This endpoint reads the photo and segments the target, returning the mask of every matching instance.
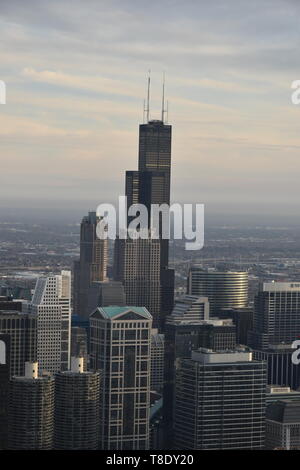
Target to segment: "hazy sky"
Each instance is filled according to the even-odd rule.
[[[137,168],[138,125],[142,119],[142,106],[146,91],[147,69],[152,71],[151,118],[159,118],[160,109],[162,72],[166,71],[166,94],[169,101],[169,121],[173,126],[172,199],[177,201],[206,203],[212,210],[229,211],[298,213],[300,191],[299,186],[300,156],[300,107],[291,104],[291,82],[300,78],[300,2],[296,0],[172,0],[96,0],[0,0],[0,78],[7,84],[7,105],[0,105],[1,166],[0,205],[27,207],[94,207],[103,201],[112,201],[124,191],[124,170]]]

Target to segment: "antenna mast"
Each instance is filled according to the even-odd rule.
[[[149,121],[150,105],[150,76],[151,70],[149,70],[148,75],[148,80],[147,97],[147,103],[146,112],[147,124]]]
[[[168,124],[169,112],[169,101],[167,101],[166,110],[166,124]]]
[[[162,95],[162,101],[161,118],[162,122],[164,123],[165,108],[165,71],[163,74],[163,78]]]

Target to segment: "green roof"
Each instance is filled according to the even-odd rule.
[[[146,319],[152,319],[152,317],[148,310],[144,307],[128,306],[109,306],[105,307],[98,307],[91,315],[92,317],[96,317],[100,316],[105,319],[114,319],[118,317],[122,317],[123,315],[133,313],[138,317],[142,317]]]

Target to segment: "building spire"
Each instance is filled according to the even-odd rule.
[[[146,120],[148,124],[150,117],[150,77],[151,71],[149,68],[148,75],[148,79],[147,96],[146,114]]]
[[[163,74],[162,95],[162,101],[161,118],[162,122],[164,123],[164,118],[166,110],[165,107],[165,71]]]

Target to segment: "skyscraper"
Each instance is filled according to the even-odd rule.
[[[255,300],[255,306],[253,330],[250,335],[250,344],[253,348],[262,350],[268,348],[270,344],[274,345],[282,343],[289,345],[298,337],[300,330],[300,283],[278,282],[269,282],[260,284],[260,288]]]
[[[88,290],[88,310],[91,314],[98,306],[104,306],[115,305],[122,306],[126,305],[126,298],[123,284],[119,281],[114,281],[109,280],[101,282],[93,282]]]
[[[17,376],[23,376],[25,372],[25,362],[32,362],[36,360],[37,351],[36,346],[37,324],[37,317],[33,314],[9,310],[8,311],[0,310],[0,333],[7,334],[9,337],[10,350],[9,359],[10,377]]]
[[[161,287],[160,280],[160,251],[161,247],[159,239],[129,239],[117,239],[115,244],[114,275],[115,280],[123,282],[126,298],[126,304],[137,306],[146,307],[153,318],[153,327],[159,327],[160,303],[160,291]]]
[[[8,449],[13,450],[21,449],[26,450],[51,450],[53,446],[54,412],[54,378],[50,376],[38,376],[38,363],[25,363],[25,375],[21,377],[13,377],[10,382],[9,391],[8,418]]]
[[[173,413],[175,378],[177,364],[179,358],[190,358],[193,350],[203,347],[209,348],[215,350],[233,349],[236,345],[236,331],[231,319],[207,319],[209,308],[208,300],[204,297],[187,296],[176,303],[172,315],[167,317],[165,327],[165,355],[164,378],[164,388],[163,392],[164,400],[163,406],[165,443],[166,448],[172,448],[173,442]]]
[[[54,448],[63,450],[96,450],[99,445],[100,384],[100,372],[83,371],[83,358],[71,357],[71,371],[59,372],[55,374],[55,415],[54,438]]]
[[[294,282],[267,282],[261,284],[255,300],[253,330],[249,332],[249,344],[253,349],[255,358],[267,361],[268,379],[269,384],[285,385],[297,389],[300,385],[300,374],[299,367],[291,361],[292,355],[294,351],[291,346],[293,341],[299,338],[300,324],[300,283]]]
[[[151,211],[151,204],[170,204],[171,159],[171,149],[172,127],[164,122],[164,109],[162,109],[162,120],[149,120],[149,113],[147,113],[148,122],[139,126],[139,142],[138,171],[127,171],[125,188],[128,205],[139,203],[143,204],[147,207],[149,216],[148,223],[150,227]],[[162,329],[164,325],[165,316],[171,313],[173,307],[174,297],[174,270],[168,267],[169,261],[169,240],[162,238],[162,228],[160,219],[159,233],[160,245],[160,286],[159,290],[160,300],[159,325]]]
[[[249,337],[248,336],[249,332],[253,329],[253,318],[254,316],[253,307],[247,307],[243,308],[239,308],[225,309],[219,313],[219,318],[232,318],[233,322],[236,326],[237,344],[248,345],[248,341]]]
[[[210,304],[210,316],[218,316],[221,312],[222,309],[231,308],[243,308],[248,306],[248,272],[238,272],[211,270],[206,270],[198,265],[194,265],[189,269],[187,292],[192,295],[203,296],[207,296]]]
[[[10,348],[10,339],[9,335],[0,333],[0,450],[5,449],[7,444],[7,424],[8,391],[10,372],[10,362],[9,358]]]
[[[91,366],[93,370],[103,370],[101,390],[100,443],[100,449],[135,450],[148,449],[149,445],[150,376],[150,341],[152,318],[145,307],[128,307],[99,307],[90,317],[91,332],[90,341]]]
[[[214,352],[205,348],[198,351],[193,351],[191,359],[180,359],[176,373],[175,409],[174,413],[175,448],[184,450],[191,449],[213,450],[224,449],[260,449],[264,448],[265,428],[265,411],[266,371],[264,362],[252,360],[252,352],[245,350],[237,350],[222,352]]]
[[[62,370],[68,370],[70,362],[71,322],[71,310],[70,306],[71,286],[71,271],[62,271],[60,275],[51,275],[47,277],[40,277],[37,281],[33,297],[31,302],[28,306],[29,311],[36,316],[37,326],[37,359],[41,370],[45,370],[53,373]]]
[[[293,363],[292,356],[295,350],[291,348],[291,344],[284,344],[270,345],[263,350],[253,349],[253,359],[266,361],[267,366],[267,383],[271,385],[273,384],[287,386],[297,390],[300,386],[300,370],[299,365]]]
[[[97,225],[100,219],[95,212],[89,212],[88,216],[83,217],[81,225],[80,236],[80,257],[79,261],[76,261],[74,267],[74,292],[73,303],[74,313],[87,318],[92,313],[88,309],[88,291],[91,285],[95,281],[106,281],[108,246],[107,240],[98,239],[96,232]]]
[[[280,400],[268,405],[266,412],[266,449],[273,450],[273,449],[282,450],[300,450],[300,400],[295,401],[287,400]]]

